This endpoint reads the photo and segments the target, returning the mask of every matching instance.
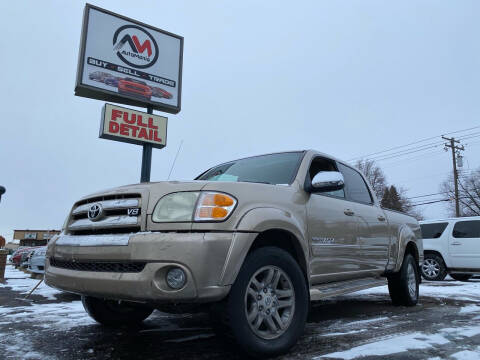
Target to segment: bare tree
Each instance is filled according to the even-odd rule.
[[[418,220],[422,220],[424,219],[423,215],[419,209],[413,206],[412,202],[407,198],[406,193],[406,189],[402,188],[397,188],[393,185],[392,185],[384,189],[384,195],[381,201],[381,206],[388,209],[400,211],[405,213],[414,217]]]
[[[368,180],[372,187],[378,199],[381,200],[383,196],[386,186],[387,188],[386,178],[381,168],[376,164],[374,160],[365,159],[357,161],[356,166],[365,176]]]
[[[461,216],[480,216],[480,168],[468,175],[459,171],[459,179],[458,184],[460,210]],[[455,196],[453,175],[451,175],[440,185],[440,191],[445,194],[446,198],[452,199],[448,205],[448,211],[451,216],[455,216]]]

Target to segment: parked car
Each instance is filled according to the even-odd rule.
[[[152,89],[143,81],[138,80],[130,78],[127,78],[118,80],[118,93],[123,94],[149,101],[152,95]]]
[[[171,99],[173,96],[171,93],[161,88],[157,87],[152,87],[152,96],[163,98]]]
[[[61,235],[49,242],[47,251],[46,278],[47,285],[82,295],[83,304],[89,315],[102,324],[115,325],[142,322],[156,308],[162,311],[185,312],[208,310],[219,327],[228,332],[247,353],[257,356],[271,356],[287,352],[302,334],[308,314],[310,300],[318,300],[388,283],[391,298],[394,304],[412,306],[418,302],[420,274],[419,265],[424,260],[420,227],[416,219],[399,212],[382,209],[366,179],[358,170],[344,162],[312,150],[262,155],[228,162],[209,169],[192,181],[147,183],[125,186],[88,196],[74,203]]]
[[[46,257],[46,251],[47,247],[45,245],[34,250],[30,257],[28,265],[28,270],[33,273],[40,274],[44,274]]]
[[[89,74],[89,79],[92,80],[100,82],[105,82],[105,79],[113,77],[114,76],[109,73],[98,71],[96,71]]]
[[[21,265],[22,261],[22,257],[24,253],[32,249],[31,247],[20,247],[22,248],[18,248],[12,255],[11,260],[15,267],[19,267]]]
[[[439,281],[444,279],[448,273],[454,280],[467,281],[475,274],[480,274],[480,216],[472,217],[454,218],[438,220],[422,221],[420,223],[423,238],[425,259],[422,268],[422,275],[426,280]]]
[[[20,267],[20,268],[27,269],[29,264],[30,259],[33,253],[36,249],[38,247],[33,247],[35,248],[31,248],[21,254]]]

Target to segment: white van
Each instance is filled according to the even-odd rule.
[[[468,281],[474,274],[480,274],[480,216],[473,217],[453,218],[448,219],[423,221],[420,222],[423,237],[424,253],[424,262],[421,269],[422,275],[426,280],[442,281],[448,273],[453,279],[461,281]]]

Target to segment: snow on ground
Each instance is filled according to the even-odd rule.
[[[77,301],[57,303],[37,303],[29,299],[25,300],[24,297],[37,285],[40,280],[30,278],[30,275],[16,269],[11,265],[7,265],[5,273],[6,284],[0,283],[0,288],[10,288],[11,290],[20,292],[23,295],[18,297],[20,304],[25,306],[0,306],[0,326],[4,326],[9,330],[13,330],[7,325],[21,323],[31,324],[31,330],[34,331],[39,328],[54,328],[60,331],[64,331],[77,326],[93,324],[94,322],[84,311],[81,301]],[[34,351],[24,332],[20,331],[16,331],[12,332],[8,331],[8,335],[4,334],[0,338],[0,348],[7,359],[55,359],[53,357]],[[48,287],[43,281],[40,286],[35,290],[33,294],[40,295],[48,300],[57,300],[55,296],[62,292]]]
[[[355,359],[367,356],[385,356],[417,349],[426,349],[449,343],[451,339],[465,339],[480,335],[480,305],[472,304],[459,308],[459,313],[472,316],[468,326],[448,327],[434,333],[416,332],[401,334],[396,334],[374,339],[368,343],[353,347],[344,351],[335,352],[316,357],[312,359]],[[420,286],[420,297],[431,297],[443,300],[480,301],[480,281],[476,279],[469,282],[458,282],[448,278],[444,281],[438,282],[423,282]],[[383,321],[386,327],[390,319],[383,317],[359,321],[337,323],[332,327],[337,330],[341,330],[364,324],[374,327],[376,323]],[[365,290],[355,293],[355,298],[370,298],[386,299],[389,295],[387,286],[383,286]],[[461,351],[451,355],[451,358],[461,360],[480,359],[480,347],[475,348],[477,349]],[[343,332],[332,333],[331,336],[341,336],[352,333],[368,331],[368,326],[366,328]]]
[[[27,332],[53,328],[59,331],[66,331],[78,326],[94,324],[93,320],[86,314],[80,301],[51,302],[62,292],[51,288],[42,283],[33,294],[46,298],[41,303],[31,300],[22,300],[39,281],[32,278],[8,264],[6,271],[6,284],[0,284],[0,288],[8,288],[21,293],[16,306],[0,306],[0,328],[7,332],[0,334],[0,350],[6,359],[49,359],[49,355],[39,353],[28,340]],[[464,321],[456,324],[450,324],[431,333],[426,329],[390,334],[382,333],[380,337],[368,339],[366,343],[361,343],[341,351],[337,351],[311,358],[320,360],[325,358],[356,359],[365,356],[381,356],[386,358],[390,355],[410,350],[429,349],[444,345],[455,340],[469,339],[480,334],[480,281],[460,282],[447,280],[440,282],[422,282],[420,289],[421,297],[431,297],[439,299],[450,299],[468,302],[458,307],[458,313],[469,318],[468,322]],[[312,338],[328,337],[329,341],[334,342],[344,336],[350,336],[380,328],[384,329],[408,321],[396,315],[391,317],[379,316],[363,320],[353,319],[339,319],[327,326],[328,331],[322,334],[313,334]],[[375,299],[384,300],[388,298],[388,288],[383,286],[358,292],[353,295],[356,299]],[[468,349],[460,347],[450,358],[461,360],[480,359],[480,346]],[[214,334],[203,334],[168,340],[170,342],[184,342],[211,337]],[[26,330],[19,331],[13,324],[26,324]],[[158,331],[159,329],[146,329],[141,332]]]
[[[339,358],[349,360],[364,356],[370,356],[372,355],[381,356],[403,352],[408,350],[429,348],[435,345],[442,345],[449,342],[446,338],[438,334],[433,334],[427,335],[417,332],[415,333],[400,335],[396,334],[394,337],[390,337],[377,341],[352,348],[345,351],[332,353],[318,357],[314,357],[313,359],[333,358]]]
[[[22,271],[18,270],[12,265],[7,265],[5,270],[5,274],[6,284],[0,283],[0,287],[8,287],[15,291],[21,292],[21,293],[26,295],[37,285],[40,280],[30,278],[30,274],[25,273]],[[34,292],[35,295],[40,295],[50,300],[56,300],[55,294],[61,294],[61,291],[53,289],[42,282]]]
[[[458,352],[451,355],[452,358],[459,360],[478,360],[480,357],[480,347],[478,347],[473,351],[471,351],[467,350]]]
[[[445,328],[435,333],[416,332],[404,334],[397,334],[391,335],[381,338],[377,338],[373,341],[347,350],[327,354],[312,358],[315,360],[335,358],[336,359],[348,360],[355,359],[367,356],[384,356],[414,350],[431,348],[440,345],[444,345],[449,343],[451,339],[461,339],[470,338],[480,334],[480,323],[476,326],[466,326],[454,328]],[[480,357],[480,346],[475,349],[463,351],[450,355],[456,359],[474,359],[478,360]]]
[[[420,297],[424,296],[444,299],[470,301],[480,301],[480,282],[478,279],[474,279],[468,282],[461,282],[452,280],[449,276],[443,281],[433,282],[423,281],[420,287]],[[361,295],[377,296],[388,295],[388,286],[380,286],[382,287],[372,288],[355,293]]]

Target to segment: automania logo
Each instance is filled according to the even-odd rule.
[[[113,49],[121,60],[125,63],[133,67],[141,69],[148,68],[155,64],[158,58],[158,46],[155,40],[151,34],[140,26],[134,25],[125,25],[118,28],[114,34],[113,39]]]

